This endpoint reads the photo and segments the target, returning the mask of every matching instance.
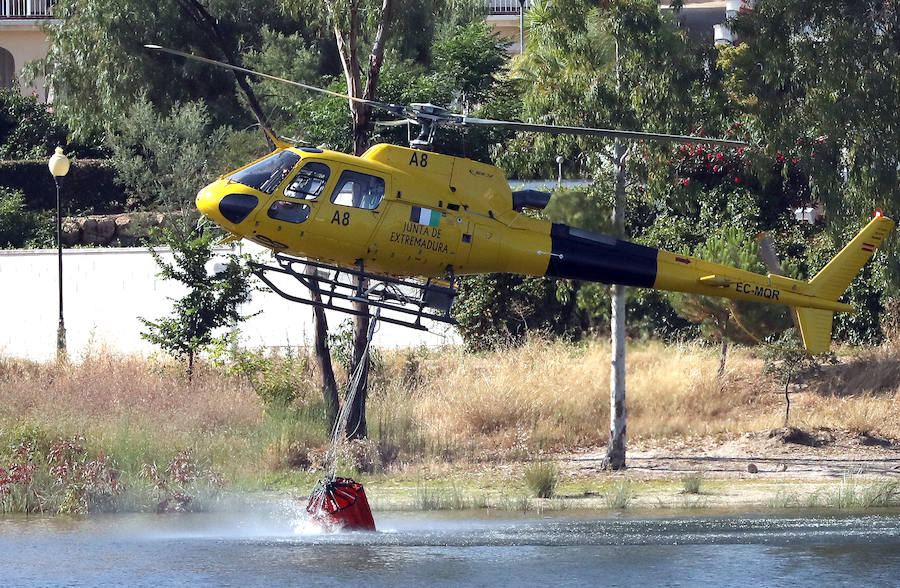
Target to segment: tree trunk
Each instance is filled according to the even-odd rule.
[[[624,469],[626,460],[626,392],[625,381],[626,377],[625,362],[625,285],[614,285],[612,289],[611,324],[611,347],[610,394],[610,436],[606,459],[606,466],[614,470]],[[616,142],[614,147],[616,167],[616,192],[614,218],[615,233],[618,238],[625,238],[625,158],[627,150],[622,143]]]
[[[373,43],[368,59],[365,86],[363,86],[361,66],[359,60],[359,43],[361,35],[362,17],[359,0],[348,0],[345,5],[331,0],[326,5],[333,23],[337,46],[349,95],[354,98],[374,100],[382,66],[391,17],[393,0],[383,0]],[[367,396],[368,360],[364,356],[368,341],[368,334],[370,322],[368,304],[354,302],[354,309],[363,314],[356,316],[354,322],[353,357],[350,374],[355,372],[364,360],[359,385],[350,408],[347,426],[347,438],[359,438],[368,436],[365,409]],[[368,147],[371,106],[355,100],[349,100],[353,126],[353,145],[354,155],[361,156]],[[341,20],[339,13],[342,9],[348,11],[348,21]]]
[[[785,385],[784,393],[786,401],[786,406],[784,426],[788,428],[789,422],[790,401],[789,392],[789,388],[793,374],[789,374],[787,379]]]
[[[339,401],[338,390],[327,340],[328,330],[327,320],[324,308],[317,306],[313,306],[314,316],[314,348],[318,370],[321,378],[321,388],[326,411],[326,417],[328,421],[328,431],[332,431],[339,411]],[[322,298],[317,283],[312,280],[310,290],[312,300],[317,303],[322,303]],[[310,269],[309,273],[315,270]]]
[[[186,373],[188,380],[189,385],[192,384],[193,377],[194,373],[194,368],[195,354],[192,348],[188,353],[188,361],[187,366]]]
[[[728,348],[728,342],[727,337],[723,335],[721,341],[719,363],[717,373],[717,378],[720,382],[724,379],[727,358]]]

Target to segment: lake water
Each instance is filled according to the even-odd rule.
[[[900,586],[900,518],[899,514],[827,515],[622,516],[610,518],[591,513],[563,512],[544,517],[478,513],[375,513],[379,533],[322,533],[289,509],[271,509],[264,512],[170,515],[115,515],[81,518],[0,517],[0,577],[5,585],[66,586],[128,585],[141,586],[205,585],[226,586],[411,586],[434,585],[489,586],[749,586]]]

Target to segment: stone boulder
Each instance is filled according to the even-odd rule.
[[[65,218],[62,220],[61,231],[61,238],[64,246],[70,247],[82,243],[82,230],[76,218]]]
[[[84,219],[79,219],[79,223],[82,231],[82,243],[90,245],[107,245],[112,241],[116,234],[116,224],[113,217],[105,216],[90,216]]]

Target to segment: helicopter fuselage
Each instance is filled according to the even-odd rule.
[[[532,217],[520,211],[502,169],[467,159],[380,143],[360,157],[314,148],[282,148],[221,178],[199,192],[196,204],[202,213],[235,236],[251,240],[278,252],[346,267],[362,267],[369,272],[398,276],[432,277],[503,272],[611,283],[835,311],[852,310],[851,306],[816,295],[809,283],[774,274],[762,275]],[[878,243],[894,224],[889,219],[877,218],[863,232]]]
[[[550,223],[513,211],[512,194],[502,169],[466,159],[390,145],[375,145],[360,158],[329,150],[292,148],[276,152],[214,182],[197,195],[199,211],[230,232],[280,252],[352,268],[361,260],[367,271],[400,276],[443,277],[450,271],[458,275],[504,271],[543,276],[551,258]],[[280,156],[288,170],[264,163]],[[253,177],[253,168],[263,168],[258,177]]]

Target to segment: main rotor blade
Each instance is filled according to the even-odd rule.
[[[344,94],[267,74],[188,53],[151,44],[145,44],[144,47],[152,50],[159,51],[224,68],[292,85],[316,92],[341,98],[375,107],[386,109],[396,114],[402,114],[402,107],[359,98]]]
[[[607,129],[540,124],[461,117],[458,124],[467,125],[467,124],[502,127],[520,131],[526,131],[539,132],[558,135],[563,134],[595,136],[636,140],[645,139],[675,142],[705,143],[722,145],[734,147],[747,146],[745,142],[735,140],[690,136]]]

